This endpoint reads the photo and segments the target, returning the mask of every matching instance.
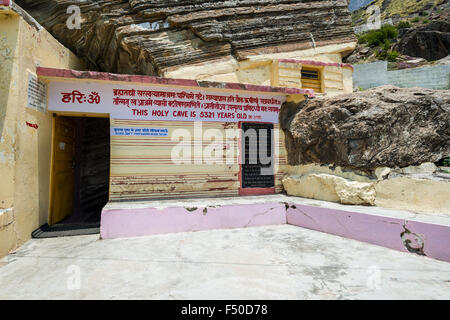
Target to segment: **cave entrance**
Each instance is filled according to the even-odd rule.
[[[53,126],[53,144],[50,211],[49,226],[78,226],[82,228],[87,225],[94,226],[99,226],[102,208],[107,204],[109,197],[110,151],[110,123],[108,118],[80,117],[69,117],[55,116]]]

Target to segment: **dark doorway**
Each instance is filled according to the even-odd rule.
[[[64,221],[66,223],[92,223],[99,222],[102,209],[107,204],[109,196],[110,153],[110,123],[108,118],[75,118],[76,130],[75,157],[74,198],[73,214]]]
[[[70,162],[65,166],[71,169],[70,179],[54,179],[53,194],[52,198],[53,206],[50,218],[50,225],[44,225],[32,233],[33,238],[39,238],[98,233],[100,224],[101,212],[109,199],[110,150],[110,123],[108,118],[68,117],[55,117],[56,124],[69,122],[74,132],[73,144],[58,141],[62,139],[58,130],[54,133],[56,149],[64,144],[64,150],[66,151],[73,147],[72,157],[69,159],[68,151],[65,158]],[[61,166],[61,156],[57,153],[52,170]],[[73,190],[73,198],[67,195],[65,200],[60,197],[66,194],[59,191],[63,189]],[[67,212],[61,212],[59,203],[68,204],[64,208]]]

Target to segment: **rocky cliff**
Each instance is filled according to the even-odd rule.
[[[373,62],[379,60],[386,60],[397,64],[390,65],[391,69],[417,67],[447,57],[450,53],[450,46],[449,42],[450,36],[449,28],[450,14],[450,2],[445,0],[377,0],[369,1],[355,0],[354,4],[363,3],[367,5],[352,13],[352,23],[359,36],[359,43],[352,55],[347,58],[346,62],[351,64]],[[398,32],[394,37],[384,38],[379,36],[381,30],[373,30],[368,33],[367,24],[371,11],[366,11],[371,6],[379,6],[382,23],[395,25]],[[427,60],[419,63],[408,61],[417,61],[418,58]]]
[[[286,130],[288,156],[291,165],[301,165],[311,163],[328,164],[366,171],[370,171],[380,167],[404,167],[429,162],[437,162],[450,155],[450,91],[443,91],[423,89],[402,89],[390,86],[386,86],[356,93],[342,95],[330,98],[325,97],[317,98],[304,102],[299,110],[292,106],[286,106],[280,115],[281,127]]]
[[[247,55],[262,52],[280,52],[312,47],[313,43],[317,46],[354,41],[347,0],[322,1],[306,0],[131,0],[88,0],[84,1],[66,0],[17,0],[16,3],[26,10],[61,42],[72,50],[78,55],[87,59],[93,68],[103,71],[122,73],[160,75],[166,70],[189,64],[204,63],[216,59],[232,57],[242,61]],[[66,9],[71,5],[79,5],[81,12],[81,29],[68,30],[66,23],[69,16]]]
[[[379,7],[382,20],[392,19],[394,23],[407,19],[414,18],[418,20],[448,20],[450,5],[448,0],[374,0],[372,1],[364,1],[365,5],[352,13],[353,24],[356,26],[367,23],[369,16],[366,10],[370,6],[374,5]]]
[[[427,25],[416,28],[406,30],[406,32],[394,48],[401,53],[410,56],[423,58],[429,61],[433,61],[442,59],[450,55],[450,23],[446,21],[434,21]]]

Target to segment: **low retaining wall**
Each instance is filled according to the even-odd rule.
[[[353,82],[355,87],[358,87],[364,90],[384,85],[392,85],[403,88],[408,88],[417,87],[433,89],[450,89],[450,65],[439,65],[435,66],[396,70],[392,71],[387,71],[388,63],[385,61],[371,63],[354,65]]]
[[[224,200],[230,204],[189,206],[179,205],[156,206],[151,202],[141,204],[137,206],[132,203],[121,203],[120,208],[111,203],[102,211],[101,228],[101,237],[105,239],[151,235],[156,234],[193,231],[250,227],[255,226],[289,224],[369,243],[405,252],[409,252],[441,260],[450,262],[450,247],[446,244],[450,243],[450,217],[423,216],[419,218],[407,212],[389,211],[385,209],[356,206],[348,207],[337,204],[314,200],[276,195],[267,197],[254,197],[246,203],[233,203],[233,199]]]
[[[242,228],[256,226],[286,224],[286,208],[278,203],[263,203],[261,204],[233,205],[215,207],[169,207],[161,209],[151,207],[145,208],[103,210],[101,220],[101,234],[102,238],[112,238],[131,237],[148,235],[170,233],[219,229]]]
[[[330,209],[294,204],[287,209],[287,223],[293,225],[344,237],[377,245],[400,251],[413,253],[441,260],[450,262],[450,250],[447,244],[450,243],[450,226],[439,225],[395,218],[384,216],[380,216],[355,212]]]

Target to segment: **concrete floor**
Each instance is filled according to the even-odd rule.
[[[241,229],[207,231],[153,236],[138,238],[107,240],[99,240],[97,235],[48,239],[30,240],[15,253],[0,260],[0,300],[5,299],[450,299],[450,264],[425,257],[399,252],[381,247],[288,225]]]

